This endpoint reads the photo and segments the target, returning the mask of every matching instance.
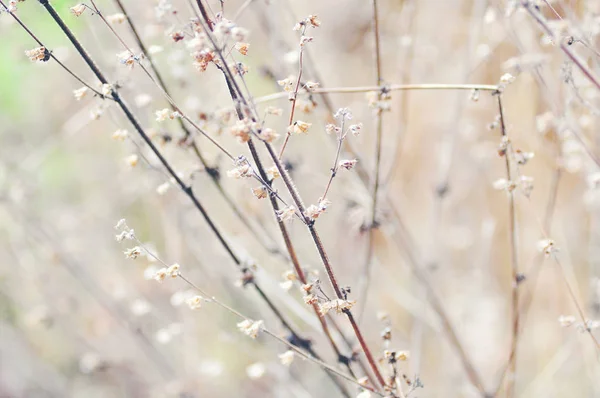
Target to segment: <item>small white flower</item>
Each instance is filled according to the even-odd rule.
[[[75,15],[75,16],[79,16],[86,10],[86,6],[84,4],[80,3],[70,8],[71,13]]]
[[[558,251],[558,249],[555,245],[555,242],[551,239],[543,239],[538,242],[537,248],[538,246],[538,251],[542,252],[547,256],[548,256]]]
[[[201,296],[197,295],[191,297],[186,300],[186,302],[190,308],[191,309],[193,310],[201,308],[202,303],[203,299]]]
[[[79,101],[84,98],[87,94],[89,90],[87,87],[83,87],[73,91],[74,96],[77,101]]]
[[[279,357],[281,363],[285,366],[290,366],[293,361],[295,356],[295,352],[293,350],[289,350],[277,356]]]
[[[264,322],[261,320],[257,321],[253,321],[249,319],[247,319],[237,324],[238,329],[245,334],[250,337],[254,339],[258,336],[258,334],[262,328]]]

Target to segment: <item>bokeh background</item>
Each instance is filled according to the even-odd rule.
[[[280,365],[278,355],[287,348],[263,335],[254,341],[236,330],[236,318],[209,303],[193,312],[181,301],[190,288],[177,279],[160,284],[150,279],[157,264],[144,255],[133,262],[122,255],[127,246],[115,241],[114,225],[121,218],[168,263],[180,263],[186,276],[228,304],[283,335],[283,329],[252,290],[238,287],[239,274],[197,211],[174,185],[161,196],[156,189],[169,178],[114,105],[90,96],[77,102],[71,92],[81,86],[54,62],[32,63],[23,52],[37,46],[6,12],[0,15],[0,397],[331,397],[340,395],[323,371],[308,361],[297,360],[288,368]],[[600,172],[598,168],[600,92],[565,56],[556,42],[575,39],[570,47],[597,76],[599,72],[600,3],[592,0],[550,2],[562,20],[542,1],[536,2],[558,36],[546,37],[529,14],[512,1],[446,0],[380,0],[379,7],[382,76],[384,84],[497,84],[506,72],[516,77],[502,92],[508,134],[515,149],[536,154],[517,174],[533,177],[533,191],[528,198],[520,187],[515,192],[518,268],[525,278],[518,290],[527,306],[518,343],[515,397],[600,397],[600,356],[589,334],[578,330],[579,319],[569,287],[589,320],[600,320]],[[482,90],[476,102],[470,90],[392,91],[391,111],[384,113],[379,217],[381,225],[373,232],[372,280],[361,326],[375,355],[382,358],[384,349],[408,350],[411,358],[398,367],[411,380],[418,376],[424,386],[409,393],[419,397],[481,397],[471,384],[414,268],[422,269],[489,393],[499,386],[509,356],[511,337],[511,264],[509,194],[494,188],[494,182],[506,176],[504,158],[498,157],[497,98]],[[231,165],[205,138],[195,138],[210,165],[220,168],[222,185],[260,232],[260,239],[248,232],[190,151],[177,144],[181,132],[175,121],[156,122],[154,112],[167,106],[158,89],[137,66],[130,70],[118,62],[119,42],[90,10],[77,18],[68,11],[74,2],[51,1],[150,132],[169,161],[192,182],[194,190],[242,259],[255,262],[262,287],[329,364],[336,360],[298,286],[286,291],[280,285],[291,264],[266,250],[263,244],[283,246],[270,205],[252,196],[253,182],[226,178]],[[298,73],[298,33],[291,28],[310,13],[318,16],[323,26],[308,31],[315,40],[307,45],[304,76],[326,87],[376,86],[373,8],[369,0],[246,1],[226,0],[224,15],[250,31],[247,84],[254,98],[282,91],[275,81]],[[173,43],[168,33],[183,27],[194,14],[188,1],[128,1],[124,3],[147,45],[155,46],[153,55],[177,103],[232,153],[249,156],[246,148],[214,121],[213,115],[232,106],[221,73],[212,66],[202,73],[195,70],[185,43]],[[347,106],[364,126],[362,134],[347,141],[372,179],[375,171],[375,118],[364,93],[315,95],[316,108],[297,117],[313,124],[308,135],[293,136],[285,155],[289,168],[306,203],[315,203],[324,190],[335,154],[335,142],[324,131],[332,110]],[[329,197],[333,204],[316,223],[341,284],[357,291],[363,279],[368,238],[363,226],[370,216],[371,188],[355,171],[342,171],[334,181]],[[43,8],[34,0],[18,3],[17,15],[64,63],[90,83],[97,82]],[[307,229],[297,219],[288,225],[305,269],[321,273],[325,291],[329,286]],[[259,106],[281,106],[284,116],[267,118],[267,125],[284,135],[290,107],[286,97]],[[557,261],[538,252],[538,241],[549,237],[557,243]],[[118,12],[112,0],[95,2],[106,16]],[[114,29],[138,52],[125,22]],[[131,138],[121,143],[110,138],[117,129],[128,129]],[[379,334],[389,325],[392,341],[386,346]],[[353,336],[343,316],[336,316],[343,333]],[[576,318],[572,326],[561,325],[560,316]],[[126,158],[137,153],[139,164],[131,168]],[[172,7],[159,19],[156,7]],[[209,0],[212,11],[217,12],[221,2]],[[284,185],[275,183],[280,193],[288,199]]]

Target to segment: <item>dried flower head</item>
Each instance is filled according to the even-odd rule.
[[[196,295],[186,299],[186,303],[189,307],[190,309],[195,310],[201,308],[203,299],[200,295]]]
[[[309,36],[304,36],[303,34],[300,39],[300,43],[299,43],[301,47],[306,46],[304,45],[311,42],[315,39],[314,38]]]
[[[131,240],[135,239],[135,233],[133,229],[128,229],[121,232],[121,233],[115,236],[115,239],[119,242],[123,241],[124,240]]]
[[[253,321],[249,319],[247,319],[237,324],[238,329],[245,334],[250,337],[254,339],[258,336],[258,334],[262,328],[264,322],[261,320],[257,321]]]
[[[49,60],[50,58],[50,52],[44,47],[38,47],[33,49],[25,51],[25,55],[32,61],[36,61],[45,62]]]
[[[271,143],[276,140],[279,136],[273,129],[269,128],[266,128],[262,129],[259,135],[260,138],[266,142]]]
[[[287,221],[293,219],[293,218],[295,214],[296,210],[295,206],[292,205],[290,206],[280,210],[276,211],[277,216],[280,221]]]
[[[77,101],[79,101],[84,98],[87,94],[89,90],[87,87],[83,87],[72,91],[74,95],[74,96]]]
[[[555,244],[555,242],[551,239],[543,239],[538,242],[537,246],[538,250],[539,251],[543,253],[547,256],[549,256],[554,253],[558,251],[558,249]]]
[[[293,350],[289,350],[279,355],[278,356],[282,365],[286,366],[290,366],[293,361],[295,356],[295,352]]]
[[[349,130],[352,134],[352,135],[357,136],[359,135],[362,129],[363,125],[362,123],[358,123],[356,124],[350,125]]]
[[[277,178],[281,177],[281,175],[277,167],[277,166],[274,165],[267,169],[267,175],[269,179],[269,180],[273,180]]]
[[[328,301],[319,305],[319,311],[322,316],[326,315],[329,311],[333,309],[339,314],[343,312],[352,308],[356,302],[355,300],[350,301],[341,299],[333,299],[335,300]]]
[[[129,51],[127,50],[117,54],[117,57],[120,63],[127,66],[129,69],[133,69],[134,66],[136,61],[136,57]]]
[[[311,81],[307,81],[304,85],[304,88],[309,91],[311,91],[319,87],[320,83]]]
[[[243,164],[239,166],[227,171],[227,176],[231,178],[238,179],[245,177],[252,177],[253,173],[251,167],[247,164]]]
[[[576,318],[573,316],[569,316],[561,315],[558,319],[559,324],[563,327],[569,327],[573,325],[576,321]]]
[[[301,134],[307,134],[310,127],[313,124],[298,120],[288,127],[287,131],[290,133]]]
[[[114,24],[119,24],[123,23],[126,19],[125,15],[121,13],[115,13],[117,14],[112,14],[107,16],[106,19],[109,23]]]
[[[240,54],[244,55],[247,55],[249,48],[250,44],[245,42],[238,42],[235,44],[235,48]]]
[[[118,129],[120,130],[116,130],[112,135],[112,139],[119,141],[124,141],[128,136],[128,131],[123,129]]]
[[[358,160],[354,159],[352,160],[343,160],[339,161],[338,166],[345,169],[350,170],[356,165],[357,161]]]
[[[127,249],[124,253],[126,257],[127,258],[131,259],[135,259],[141,254],[141,250],[140,247],[136,246],[135,247]]]
[[[283,111],[281,108],[279,108],[272,106],[268,106],[265,111],[266,114],[279,116],[282,115]]]
[[[260,187],[253,188],[252,191],[253,194],[256,198],[261,199],[266,198],[268,195],[268,191],[265,186],[258,186]]]
[[[334,124],[327,124],[325,128],[327,134],[336,133],[336,135],[340,134],[341,132],[341,128],[338,126]]]
[[[125,160],[127,164],[131,167],[133,167],[137,166],[139,159],[137,154],[132,154],[128,156],[127,156]]]
[[[170,277],[174,278],[180,275],[179,274],[180,265],[176,263],[173,264],[167,268],[166,273],[167,271],[167,275],[172,276]]]
[[[183,40],[185,37],[184,33],[180,31],[177,31],[170,34],[171,38],[174,42],[178,42]]]
[[[305,303],[309,305],[319,304],[318,303],[318,297],[314,294],[308,294],[303,297]]]
[[[294,84],[293,80],[293,76],[291,76],[284,79],[280,80],[277,81],[277,82],[279,86],[283,87],[284,91],[289,92],[291,92],[293,89]]]
[[[87,6],[81,3],[78,4],[70,8],[71,13],[75,15],[75,16],[79,16],[86,10]]]
[[[106,83],[101,85],[101,92],[104,96],[109,97],[107,96],[112,96],[113,90],[113,86],[110,84]]]
[[[159,282],[163,282],[167,275],[167,268],[161,268],[154,273],[153,278],[155,280]]]

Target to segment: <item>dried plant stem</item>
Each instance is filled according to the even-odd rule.
[[[377,224],[376,216],[377,214],[378,194],[380,185],[380,175],[382,151],[383,121],[383,111],[378,109],[376,116],[375,171],[372,184],[371,199],[371,215],[367,229],[367,247],[366,254],[362,270],[362,275],[360,282],[358,297],[361,307],[359,314],[359,320],[361,320],[368,303],[368,297],[371,278],[371,273],[374,250],[374,235]],[[382,72],[378,10],[378,5],[377,0],[372,0],[375,49],[376,79],[378,87],[383,84]],[[383,90],[378,92],[378,99],[382,100]]]
[[[270,202],[283,239],[293,266],[295,272],[300,282],[305,285],[309,283],[299,261],[284,221],[283,221],[276,215],[279,208],[278,203],[272,195],[269,195]],[[345,364],[350,374],[354,377],[356,377],[350,365],[350,361],[343,361],[342,358],[345,358],[331,334],[325,318],[321,316],[319,308],[317,304],[313,304],[312,307],[319,321],[324,334],[335,353],[338,361]],[[251,139],[248,144],[251,154],[259,170],[263,179],[268,180],[267,176],[255,146]]]
[[[336,176],[339,170],[339,159],[342,147],[343,142],[345,137],[343,130],[344,130],[344,123],[342,120],[342,126],[341,128],[342,132],[338,140],[336,154],[332,168],[330,170],[331,174],[323,194],[321,197],[320,201],[324,201],[331,186],[333,180]]]
[[[572,50],[564,40],[559,40],[559,47],[565,54],[578,68],[596,88],[600,89],[600,80],[585,64]],[[536,21],[543,31],[551,37],[555,36],[554,32],[549,25],[546,19],[542,16],[537,7],[533,5],[531,1],[527,0],[521,0],[521,4],[534,20]]]
[[[385,86],[367,86],[345,87],[323,88],[315,88],[310,91],[311,94],[337,94],[362,93],[385,90],[390,91],[423,90],[472,90],[489,91],[493,92],[498,90],[497,85],[469,84],[392,84]],[[254,98],[254,103],[264,103],[289,97],[286,92],[280,92]]]
[[[32,33],[29,29],[13,12],[9,11],[8,7],[0,0],[0,4],[4,10],[10,14],[13,18],[30,36],[33,40],[37,42],[39,46],[46,48],[50,57],[56,62],[67,72],[78,81],[97,95],[101,98],[107,98],[101,93],[95,89],[90,85],[84,81],[76,74],[64,64],[54,56],[52,52],[38,39],[36,35]]]
[[[195,208],[200,212],[212,231],[235,264],[245,272],[245,267],[226,240],[194,193],[191,187],[185,184],[173,169],[169,163],[163,156],[145,132],[131,111],[119,95],[117,91],[113,90],[112,96],[134,128],[146,143],[177,184],[193,203]],[[107,80],[87,52],[82,46],[61,18],[47,0],[40,0],[40,2],[46,9],[55,22],[69,39],[88,66],[103,84],[108,84]],[[272,300],[266,296],[264,292],[253,278],[249,282],[254,287],[257,292],[292,336],[295,342],[304,346],[310,351],[312,351],[308,340],[302,338],[294,330],[274,304]]]
[[[508,191],[509,209],[509,230],[510,248],[511,270],[511,297],[512,319],[512,332],[508,363],[508,370],[506,391],[508,397],[514,396],[515,392],[516,365],[518,341],[520,329],[519,286],[520,282],[518,265],[516,212],[515,208],[514,191]],[[508,139],[507,134],[501,94],[497,94],[498,107],[500,118],[500,125],[502,137]],[[504,154],[507,180],[511,182],[513,177],[512,173],[509,153]]]
[[[301,45],[299,55],[299,67],[298,74],[294,90],[291,99],[291,106],[290,115],[289,119],[288,126],[292,126],[294,121],[294,116],[297,98],[298,92],[300,87],[303,70],[303,65],[304,45]],[[280,150],[279,157],[281,159],[285,150],[291,135],[291,131],[287,130],[285,138]],[[304,34],[307,26],[303,26],[302,36]]]
[[[335,294],[338,299],[344,299],[332,267],[321,240],[312,220],[307,220],[307,225],[317,249]],[[265,145],[281,176],[296,205],[303,215],[306,210],[304,204],[289,174],[276,154],[274,149],[270,144],[265,142]],[[374,374],[381,387],[385,386],[386,384],[373,356],[350,310],[344,310],[344,313],[350,322],[357,339]]]
[[[526,275],[528,283],[531,285],[530,290],[525,292],[521,298],[519,310],[521,319],[520,322],[520,329],[523,330],[528,317],[530,307],[533,301],[534,294],[539,274],[544,258],[544,254],[540,254],[535,257],[534,264],[530,268]],[[553,180],[551,185],[549,199],[546,207],[544,221],[544,230],[549,232],[551,228],[558,190],[561,174],[560,168],[557,168],[554,174]],[[503,369],[493,396],[497,397],[504,384],[508,369],[508,362]],[[511,345],[511,350],[509,358],[515,355],[514,351],[517,347]]]
[[[302,349],[282,338],[275,333],[265,327],[261,327],[261,331],[278,341],[305,359],[317,365],[336,376],[340,377],[361,387],[369,390],[377,395],[384,396],[371,388],[363,386],[353,377],[343,373],[312,355],[312,353],[306,352]],[[217,305],[232,314],[243,320],[253,320],[219,300],[215,297],[210,295],[204,290],[192,282],[182,274],[179,274],[178,277],[195,290],[204,296],[205,296],[206,300]]]
[[[392,212],[396,220],[396,226],[394,234],[397,242],[399,246],[405,254],[408,260],[408,264],[414,274],[423,286],[426,292],[426,296],[432,308],[439,318],[442,324],[442,331],[456,351],[468,378],[472,385],[478,390],[482,397],[488,397],[481,378],[462,345],[438,294],[431,282],[431,278],[428,273],[425,266],[419,258],[416,252],[413,240],[405,226],[399,213],[395,206],[391,206]]]
[[[204,168],[220,194],[236,216],[248,230],[253,237],[269,252],[284,255],[279,248],[277,248],[272,238],[266,231],[260,233],[221,184],[220,177],[217,169],[210,166],[202,154],[196,141],[191,138],[192,134],[190,130],[185,124],[182,118],[175,118],[184,134],[186,143],[188,142],[196,156]],[[135,41],[148,61],[151,69],[155,77],[155,82],[162,90],[168,98],[172,97],[160,72],[152,56],[147,49],[121,0],[114,0],[119,9],[125,17],[130,28]],[[177,112],[178,108],[173,103],[169,102],[172,110]],[[264,239],[263,235],[267,235],[267,239]],[[114,34],[118,36],[112,29]]]

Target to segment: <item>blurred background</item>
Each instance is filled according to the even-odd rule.
[[[316,224],[341,286],[349,286],[366,340],[377,359],[387,350],[410,351],[410,358],[398,364],[404,393],[412,397],[482,397],[466,372],[449,324],[488,395],[528,397],[600,397],[599,333],[600,309],[600,249],[599,90],[560,50],[564,42],[596,76],[600,74],[600,3],[595,0],[536,2],[555,35],[550,38],[518,2],[473,0],[379,0],[378,5],[382,84],[501,84],[514,192],[516,248],[511,249],[510,196],[498,180],[507,178],[505,158],[498,155],[501,137],[497,96],[486,90],[392,90],[389,111],[382,113],[382,143],[376,229],[370,230],[373,184],[376,167],[377,118],[364,92],[299,96],[296,118],[313,124],[307,135],[292,135],[284,159],[306,204],[316,204],[326,187],[337,144],[324,130],[338,107],[350,107],[354,123],[364,123],[360,136],[348,136],[342,159],[358,158],[361,170],[339,171],[327,196],[333,203]],[[113,103],[90,95],[77,102],[72,92],[82,86],[55,62],[31,62],[24,52],[38,46],[5,11],[0,16],[0,397],[333,397],[342,395],[325,372],[313,363],[298,359],[286,368],[277,357],[288,348],[263,334],[254,341],[236,330],[237,318],[208,302],[194,312],[184,303],[190,288],[179,279],[157,284],[151,277],[160,266],[150,255],[128,260],[122,252],[134,245],[116,241],[114,226],[123,217],[142,242],[168,264],[179,263],[185,276],[224,302],[284,337],[285,330],[253,289],[240,287],[240,274],[199,213],[177,187]],[[270,204],[252,195],[256,182],[226,177],[233,164],[201,135],[194,138],[209,167],[208,171],[181,141],[182,133],[176,120],[156,121],[155,111],[169,106],[158,89],[138,65],[130,69],[119,63],[120,43],[90,8],[77,18],[68,10],[76,3],[56,0],[51,2],[127,102],[167,159],[182,173],[240,258],[256,267],[255,274],[265,292],[326,362],[346,371],[337,361],[311,308],[304,304],[298,282],[287,291],[284,275],[292,266],[277,250],[286,251]],[[276,80],[298,76],[299,33],[291,28],[308,15],[317,15],[322,25],[306,32],[315,39],[304,50],[303,80],[317,81],[321,88],[378,86],[372,1],[361,0],[208,1],[211,16],[222,8],[224,17],[249,30],[250,52],[232,56],[250,68],[244,80],[262,113],[269,105],[283,108],[283,116],[267,116],[265,124],[283,136],[273,144],[280,149],[291,112],[286,93],[270,102],[262,96],[283,92]],[[195,1],[122,1],[180,108],[233,154],[249,156],[248,149],[228,132],[232,123],[220,120],[232,104],[221,73],[212,65],[203,73],[194,68],[187,37],[175,43],[170,34],[188,29]],[[62,62],[96,88],[97,81],[41,4],[32,0],[18,3],[16,14]],[[305,225],[296,220],[287,223],[302,266],[330,292],[319,257]],[[514,375],[504,373],[511,353],[513,293],[512,249],[516,249],[521,317]],[[346,356],[358,346],[345,316],[332,314],[351,348],[334,332]],[[210,177],[218,169],[220,185],[256,233],[250,233]],[[138,55],[140,51],[125,21],[111,26]],[[106,16],[120,13],[113,0],[97,0],[96,4]],[[547,257],[537,249],[542,239],[552,239],[559,252]],[[359,298],[367,261],[371,265],[368,299]],[[111,138],[121,128],[130,131],[124,142]],[[343,382],[352,397],[361,393],[355,384]],[[290,197],[279,179],[274,186],[287,201]],[[523,165],[518,161],[531,151],[535,156]],[[575,303],[581,307],[588,324],[584,326]],[[380,366],[387,375],[391,368],[383,359]],[[507,380],[514,380],[514,394],[506,388]],[[389,327],[391,340],[380,337]]]

